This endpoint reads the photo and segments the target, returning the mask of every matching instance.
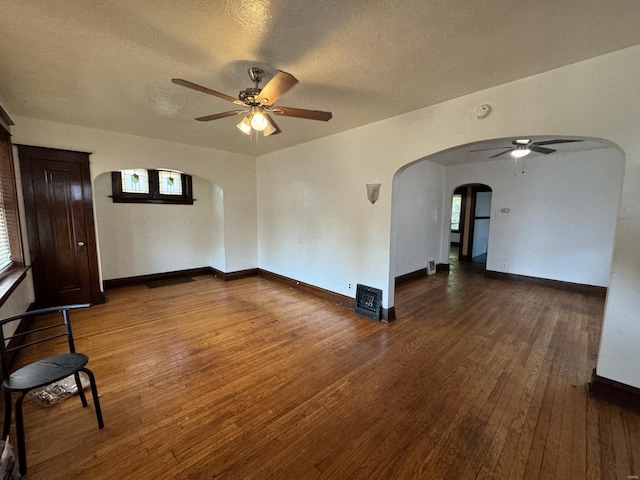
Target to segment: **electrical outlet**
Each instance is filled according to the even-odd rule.
[[[348,285],[349,290],[350,289],[352,289],[352,285],[350,282]]]
[[[507,264],[506,262],[502,262],[501,267],[502,269],[506,269],[507,268]]]

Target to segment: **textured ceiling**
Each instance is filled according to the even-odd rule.
[[[9,113],[254,155],[257,146],[235,128],[238,116],[206,123],[193,121],[194,117],[235,109],[232,103],[172,84],[170,78],[179,77],[234,96],[251,84],[246,71],[251,65],[264,68],[267,79],[277,68],[293,74],[301,82],[277,103],[285,106],[333,111],[333,119],[326,123],[301,119],[277,117],[282,133],[258,140],[258,153],[268,153],[470,93],[640,43],[640,3],[636,0],[408,0],[224,0],[216,1],[194,0],[0,0],[0,94]]]

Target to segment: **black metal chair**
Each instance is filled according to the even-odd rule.
[[[78,304],[35,310],[0,320],[0,356],[2,370],[5,414],[4,418],[3,439],[9,435],[12,415],[12,393],[19,393],[15,406],[15,414],[19,468],[22,475],[27,472],[22,406],[23,399],[29,391],[46,386],[73,375],[83,407],[88,406],[78,372],[85,372],[89,378],[99,429],[104,426],[94,374],[85,366],[88,362],[88,357],[81,353],[76,353],[71,327],[69,311],[73,309],[90,307],[90,304]],[[15,371],[10,372],[8,354],[61,337],[67,337],[69,352],[35,361]],[[62,322],[36,327],[31,326],[35,317],[50,314],[59,311],[62,315]],[[5,337],[3,325],[18,320],[29,323],[26,331]]]

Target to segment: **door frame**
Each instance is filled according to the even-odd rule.
[[[475,223],[476,218],[475,215],[476,197],[479,192],[492,192],[492,188],[487,185],[475,183],[460,185],[454,189],[452,196],[457,193],[462,194],[460,225],[460,244],[458,254],[459,261],[472,262],[473,242]],[[466,244],[466,249],[462,248]]]

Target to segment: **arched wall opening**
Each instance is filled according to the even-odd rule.
[[[391,214],[390,283],[390,305],[394,298],[395,279],[413,272],[425,271],[429,259],[434,258],[438,264],[448,264],[450,237],[451,195],[457,186],[471,184],[485,184],[492,188],[491,223],[486,270],[594,286],[609,287],[615,230],[626,158],[618,147],[605,140],[582,137],[581,146],[549,155],[528,156],[525,164],[515,162],[513,158],[476,158],[468,151],[479,149],[485,142],[477,142],[449,149],[420,159],[402,167],[394,174]],[[494,139],[486,142],[499,142],[511,139]]]
[[[114,203],[111,198],[112,190],[111,172],[104,172],[94,179],[94,204],[98,237],[98,249],[102,281],[200,268],[210,266],[221,271],[225,269],[224,212],[224,193],[221,187],[207,179],[192,175],[194,201],[193,205]]]

